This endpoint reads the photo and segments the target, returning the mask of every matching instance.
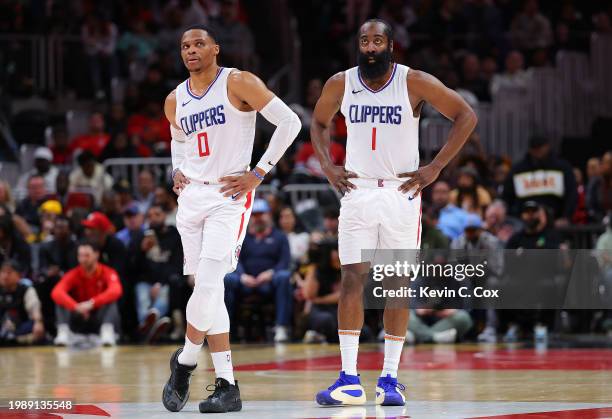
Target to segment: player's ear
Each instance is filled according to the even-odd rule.
[[[219,55],[220,49],[219,44],[215,44],[214,47],[214,54],[215,56]]]

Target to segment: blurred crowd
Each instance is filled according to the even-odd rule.
[[[62,114],[48,120],[48,139],[38,137],[31,170],[23,171],[15,185],[0,180],[0,341],[4,344],[44,342],[65,345],[93,340],[99,343],[181,341],[185,328],[184,312],[194,279],[182,275],[183,255],[176,224],[177,201],[170,184],[168,168],[162,165],[143,169],[133,178],[113,177],[102,163],[111,158],[169,156],[170,130],[162,109],[163,98],[186,76],[179,57],[178,38],[187,24],[208,23],[220,34],[221,64],[254,70],[264,77],[273,66],[268,41],[257,28],[258,8],[254,1],[196,0],[115,2],[61,1],[26,3],[0,0],[0,32],[75,35],[79,46],[67,61],[68,84],[78,96],[92,98],[87,131],[71,137]],[[282,186],[327,183],[309,139],[310,120],[325,77],[354,63],[354,35],[360,22],[373,15],[389,20],[395,28],[395,59],[436,75],[470,102],[491,101],[502,87],[520,87],[529,77],[529,68],[552,65],[554,54],[561,49],[586,50],[589,32],[610,32],[610,7],[605,2],[472,0],[398,1],[347,0],[334,2],[291,2],[303,46],[304,100],[291,104],[304,124],[298,139],[266,180],[273,192],[262,194],[255,201],[238,269],[225,278],[226,300],[235,339],[251,341],[282,341],[327,342],[337,340],[336,306],[339,295],[340,267],[337,246],[339,203],[334,192],[320,194],[318,201],[293,202]],[[473,133],[465,147],[424,194],[422,249],[553,249],[585,247],[570,232],[580,226],[590,227],[597,237],[585,246],[612,252],[612,151],[592,155],[589,160],[573,165],[556,153],[547,137],[532,137],[523,157],[514,161],[507,156],[486,155],[478,135]],[[504,315],[456,310],[421,309],[413,311],[406,341],[450,343],[464,339],[494,341],[501,335],[510,342],[532,334],[541,337],[556,324],[550,313]],[[8,98],[29,98],[31,83],[20,70],[19,55],[8,52],[7,61],[16,60],[2,75]],[[339,114],[333,122],[331,156],[340,165],[345,158],[346,125]],[[569,330],[599,332],[612,329],[606,313],[597,320],[567,326]],[[367,311],[363,339],[376,340],[381,327],[380,313]],[[258,128],[253,160],[257,160],[266,146],[266,130]],[[612,284],[612,258],[598,259],[601,274]],[[119,101],[112,91],[115,79],[125,87]]]

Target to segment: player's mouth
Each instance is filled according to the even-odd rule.
[[[201,60],[197,57],[190,57],[192,58],[188,58],[187,62],[190,63],[195,63],[200,61]]]

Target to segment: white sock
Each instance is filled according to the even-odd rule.
[[[381,377],[385,377],[389,375],[394,378],[397,378],[397,373],[400,359],[403,348],[405,337],[401,337],[385,334],[384,351],[384,362]]]
[[[342,370],[348,375],[357,375],[357,362],[359,342],[360,330],[338,330],[342,363]]]
[[[214,366],[215,372],[217,378],[222,378],[228,381],[232,385],[236,384],[235,383],[233,372],[233,367],[231,355],[231,351],[226,351],[220,352],[211,353],[212,361]]]
[[[179,354],[178,359],[179,364],[189,366],[193,366],[197,364],[197,360],[201,349],[204,343],[196,344],[190,341],[186,335],[185,340],[185,344],[183,348],[183,351]]]

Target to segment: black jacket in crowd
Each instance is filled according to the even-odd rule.
[[[552,155],[541,161],[536,161],[528,154],[523,160],[514,165],[506,180],[504,187],[503,198],[507,203],[510,215],[519,216],[524,202],[532,200],[552,209],[555,219],[564,217],[570,220],[574,212],[577,200],[577,186],[571,165],[567,162]]]
[[[130,279],[135,282],[147,282],[152,284],[158,282],[165,284],[182,277],[183,262],[184,262],[182,246],[180,236],[177,229],[172,226],[165,226],[161,229],[155,231],[156,244],[153,248],[147,252],[143,252],[141,245],[145,236],[145,232],[138,232],[131,242],[129,252],[130,257],[128,268]]]

